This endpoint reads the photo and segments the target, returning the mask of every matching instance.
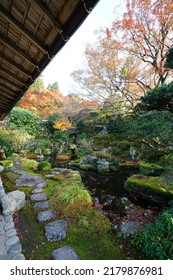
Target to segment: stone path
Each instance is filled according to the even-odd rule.
[[[54,219],[56,215],[55,211],[48,209],[50,205],[47,196],[43,190],[43,188],[47,186],[47,184],[41,177],[37,176],[32,176],[26,172],[22,171],[15,167],[9,169],[20,176],[16,179],[16,186],[29,187],[35,187],[30,196],[30,200],[35,203],[33,206],[35,208],[45,209],[43,211],[39,212],[37,216],[37,220],[39,223]],[[6,216],[0,215],[0,259],[8,259],[21,260],[26,259],[22,253],[22,247],[16,234],[16,230],[14,229],[14,225],[12,216]],[[48,241],[49,242],[58,241],[66,237],[67,233],[67,222],[63,220],[56,220],[52,222],[50,221],[45,227],[45,235]],[[71,246],[66,246],[54,250],[52,253],[51,258],[55,260],[77,260],[78,256],[77,255]],[[52,177],[56,175],[54,174],[59,174],[65,170],[67,170],[63,168],[58,168],[60,169],[53,170],[52,173],[45,177]],[[0,187],[0,197],[3,192]]]

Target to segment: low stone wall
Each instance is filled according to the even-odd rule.
[[[4,189],[1,178],[0,176],[0,204],[1,208],[0,219],[0,259],[3,260],[25,260],[25,256],[22,253],[22,247],[20,243],[19,238],[17,235],[17,231],[16,231],[13,219],[12,213],[8,213],[6,216],[3,212],[3,208],[2,203],[3,205],[3,199],[7,196]],[[2,166],[0,166],[0,167],[0,172],[4,171]]]

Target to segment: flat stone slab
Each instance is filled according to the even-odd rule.
[[[51,258],[54,260],[77,260],[79,259],[76,253],[72,247],[70,246],[65,246],[54,250],[51,255]]]
[[[47,186],[47,184],[43,179],[43,181],[36,184],[35,187],[37,189],[42,189],[42,188]]]
[[[46,208],[44,209],[49,208],[50,204],[50,202],[48,201],[44,201],[42,202],[37,202],[34,204],[34,208],[41,208],[43,209]]]
[[[16,180],[16,186],[20,187],[21,186],[32,187],[38,185],[38,184],[43,183],[45,184],[44,180],[41,177],[37,176],[32,176],[27,173],[25,174],[24,174],[18,178]]]
[[[67,234],[67,222],[63,220],[56,220],[56,221],[48,223],[44,228],[45,228],[45,234],[47,238],[47,239],[49,242],[58,241],[65,238]]]
[[[52,210],[47,210],[45,211],[39,212],[37,216],[37,221],[39,222],[43,222],[51,219],[55,217],[56,216],[56,212]]]
[[[30,197],[31,201],[43,201],[47,200],[47,195],[44,193],[35,193],[37,194],[32,194]]]
[[[31,193],[31,194],[42,193],[44,191],[40,188],[37,188],[39,189],[35,188]]]

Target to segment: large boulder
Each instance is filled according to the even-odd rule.
[[[153,163],[140,162],[139,167],[140,173],[147,176],[159,176],[163,173],[164,169],[163,167],[157,164]]]
[[[14,213],[14,212],[19,210],[24,206],[25,202],[25,193],[21,191],[15,190],[17,191],[14,191],[4,195],[1,199],[2,206],[3,210],[3,214],[5,215],[9,215]]]

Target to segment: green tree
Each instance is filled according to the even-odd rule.
[[[173,113],[173,83],[171,83],[167,85],[162,85],[161,87],[157,87],[152,90],[147,92],[142,98],[141,96],[141,102],[136,107],[143,111],[159,110],[157,111],[163,110],[167,110]]]
[[[48,90],[53,91],[59,91],[59,86],[58,82],[54,82],[53,84],[49,84],[47,87]]]
[[[166,56],[166,58],[165,67],[168,68],[173,69],[173,48],[170,48]]]
[[[9,117],[9,126],[10,126],[15,129],[20,129],[27,132],[31,135],[35,135],[37,132],[39,124],[39,118],[34,115],[33,114],[33,113],[25,109],[16,107],[10,112]]]
[[[45,87],[43,79],[44,78],[40,75],[33,83],[30,87],[29,90],[30,92],[37,91],[45,91]]]

